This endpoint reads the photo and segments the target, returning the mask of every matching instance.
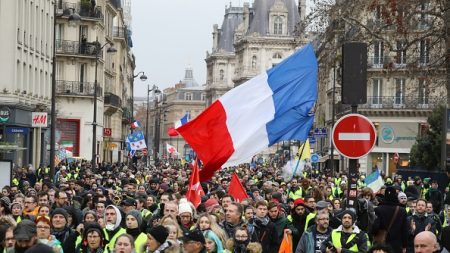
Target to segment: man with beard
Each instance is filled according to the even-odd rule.
[[[335,252],[353,252],[366,253],[368,249],[368,238],[366,233],[361,230],[354,224],[356,221],[356,215],[353,211],[349,210],[342,211],[342,225],[332,231],[330,235],[324,243],[323,243],[321,248],[322,252],[330,253]]]
[[[52,235],[54,235],[62,244],[63,251],[66,253],[75,253],[75,246],[76,240],[79,234],[74,230],[69,227],[68,218],[69,215],[65,209],[61,208],[56,208],[51,214],[52,231]]]
[[[276,229],[274,223],[270,221],[269,217],[267,216],[268,212],[268,204],[264,201],[258,201],[255,205],[255,214],[254,218],[250,219],[248,223],[249,236],[252,242],[260,242],[262,247],[262,253],[270,253],[277,252],[279,248],[281,242],[278,237]]]
[[[330,236],[332,230],[329,226],[329,215],[327,209],[322,209],[324,210],[319,211],[315,218],[315,225],[309,227],[307,231],[304,232],[297,247],[296,248],[295,253],[312,253],[321,252],[322,243]]]
[[[270,202],[268,207],[268,211],[270,220],[274,223],[277,232],[278,238],[278,240],[281,242],[283,238],[284,232],[287,232],[298,237],[298,233],[297,229],[293,226],[292,222],[287,219],[284,213],[280,211],[280,204],[276,202]]]
[[[37,235],[37,231],[36,224],[30,220],[26,219],[18,223],[13,233],[16,240],[14,247],[7,250],[6,253],[24,253],[25,251],[30,252],[53,253],[53,249],[45,244],[38,243]]]
[[[126,229],[122,227],[121,226],[122,216],[120,211],[117,207],[113,205],[110,205],[106,207],[104,217],[105,225],[105,229],[104,227],[103,231],[105,235],[105,238],[108,242],[105,247],[105,251],[110,252],[112,252],[115,246],[116,239],[122,234],[126,233]]]
[[[407,224],[409,228],[408,233],[409,237],[408,239],[407,252],[414,252],[414,244],[413,246],[414,237],[421,232],[425,231],[429,231],[435,233],[436,229],[436,223],[432,218],[427,216],[426,211],[426,200],[422,199],[418,199],[416,203],[415,213],[407,219]]]
[[[304,231],[305,224],[306,222],[306,218],[308,214],[306,210],[304,200],[301,198],[299,198],[294,201],[294,206],[291,210],[291,214],[288,216],[288,220],[292,222],[293,226],[295,227],[298,232],[299,233],[293,235],[293,248],[297,248],[296,247]]]

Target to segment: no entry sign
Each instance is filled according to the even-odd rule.
[[[344,156],[351,159],[357,159],[366,155],[372,150],[375,144],[376,136],[376,131],[374,126],[368,118],[359,114],[348,114],[339,119],[334,126],[332,132],[332,140],[335,147],[338,151],[340,153]]]

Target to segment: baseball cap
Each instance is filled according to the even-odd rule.
[[[121,205],[128,206],[136,206],[136,201],[133,199],[127,198],[123,200],[122,199]]]
[[[16,240],[31,240],[34,235],[36,235],[37,231],[36,224],[30,220],[26,219],[25,219],[20,222],[17,225],[13,232],[14,236]]]
[[[194,230],[187,232],[183,234],[182,241],[185,242],[192,241],[199,242],[203,244],[205,244],[205,238],[203,234],[200,230]]]

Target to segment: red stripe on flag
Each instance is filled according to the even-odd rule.
[[[200,182],[206,181],[212,177],[215,171],[219,170],[223,164],[227,161],[234,152],[233,143],[226,124],[226,113],[222,104],[218,100],[197,117],[195,119],[180,127],[177,130],[197,154],[199,158],[203,163],[203,167],[200,172]]]
[[[228,194],[229,194],[235,198],[236,202],[240,202],[248,198],[248,196],[245,189],[241,183],[236,173],[233,173],[231,181],[229,187]]]

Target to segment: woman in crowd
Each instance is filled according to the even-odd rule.
[[[42,216],[49,217],[50,211],[50,209],[48,205],[41,205],[38,210],[38,216]]]
[[[197,221],[196,228],[202,231],[210,230],[214,232],[214,234],[218,236],[218,237],[222,243],[223,244],[225,244],[228,238],[226,233],[216,222],[214,218],[210,215],[206,213],[200,215]]]
[[[121,234],[117,239],[115,243],[114,253],[135,253],[134,242],[134,240],[132,236],[128,234],[124,233],[126,234]]]
[[[205,238],[205,243],[206,241],[205,247],[208,253],[222,253],[224,249],[221,241],[219,238],[213,231],[209,230],[205,230],[204,229],[203,234]]]
[[[105,240],[103,232],[101,226],[97,223],[86,223],[85,225],[85,229],[84,229],[82,242],[81,244],[77,246],[76,253],[102,253],[104,250],[104,246]]]
[[[63,250],[60,241],[56,239],[54,235],[51,235],[51,224],[50,220],[48,216],[40,216],[36,219],[37,237],[39,242],[46,245],[52,247],[55,253],[63,253]]]
[[[228,252],[235,253],[247,253],[247,247],[250,241],[249,234],[247,228],[243,227],[240,227],[236,229],[234,236],[232,239],[227,240],[226,247],[228,251]]]
[[[132,236],[134,240],[134,247],[136,252],[138,253],[142,253],[145,251],[145,247],[147,240],[147,235],[141,231],[142,223],[142,217],[139,211],[135,210],[132,210],[127,214],[126,219],[126,232]]]

